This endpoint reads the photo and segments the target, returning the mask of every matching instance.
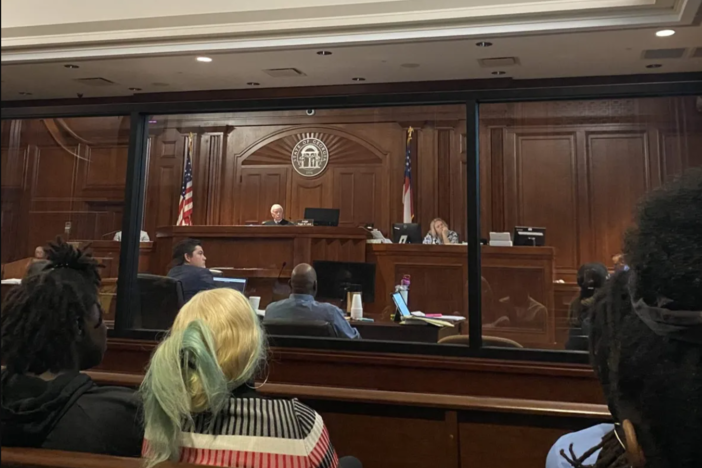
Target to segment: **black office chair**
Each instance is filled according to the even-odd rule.
[[[315,337],[339,337],[331,323],[325,321],[317,320],[312,321],[308,320],[277,319],[265,319],[263,324],[268,335],[298,336]]]
[[[173,278],[143,273],[139,273],[137,278],[140,300],[140,315],[135,321],[135,328],[159,330],[166,330],[171,327],[180,309],[184,303],[184,294],[181,282]]]

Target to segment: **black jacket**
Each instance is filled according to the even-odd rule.
[[[194,295],[201,291],[213,289],[216,287],[212,273],[206,268],[197,267],[192,265],[185,264],[172,267],[166,276],[179,280],[183,288],[185,302],[189,301]]]
[[[289,225],[293,225],[295,224],[286,219],[282,219],[279,223],[275,223],[275,221],[271,219],[272,220],[265,221],[262,225],[269,226],[276,226],[274,225],[282,226]]]
[[[4,369],[2,373],[1,438],[2,446],[29,447],[135,457],[140,457],[143,436],[139,399],[134,391],[119,387],[99,387],[85,374],[74,372],[60,375],[52,381],[45,381],[39,378],[25,375],[11,375]]]

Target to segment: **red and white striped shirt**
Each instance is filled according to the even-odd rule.
[[[184,425],[180,441],[180,462],[212,466],[244,468],[338,468],[338,458],[330,441],[328,432],[320,415],[310,408],[296,400],[266,399],[249,390],[243,392],[238,390],[233,393],[228,406],[214,417],[209,413],[193,414],[193,422]],[[149,441],[144,441],[144,453]]]

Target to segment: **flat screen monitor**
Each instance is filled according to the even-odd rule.
[[[411,317],[411,313],[400,292],[395,292],[397,293],[393,293],[392,297],[398,311],[403,318]]]
[[[317,295],[319,298],[334,299],[345,301],[348,292],[362,292],[362,299],[364,303],[370,303],[375,301],[375,287],[376,265],[371,263],[338,262],[330,261],[316,261],[313,265],[317,273],[318,285],[318,291]]]
[[[340,209],[314,208],[305,208],[304,215],[304,219],[312,219],[315,226],[338,226],[339,223]]]
[[[245,291],[247,280],[240,278],[236,278],[214,277],[215,284],[219,287],[226,287],[237,290],[243,294]]]
[[[513,244],[516,246],[545,246],[545,228],[535,227],[516,226],[514,230],[514,240]]]
[[[400,243],[402,236],[406,236],[405,243],[420,244],[423,242],[423,238],[420,224],[414,223],[397,223],[393,225],[392,234],[393,243]]]

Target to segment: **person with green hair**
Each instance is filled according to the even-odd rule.
[[[243,295],[235,290],[224,288],[199,292],[181,309],[168,336],[156,349],[141,387],[144,409],[145,437],[142,455],[146,458],[146,467],[150,468],[166,460],[205,465],[232,466],[243,468],[275,467],[335,468],[339,466],[360,466],[354,458],[354,464],[340,464],[321,416],[297,400],[267,399],[257,393],[252,383],[257,371],[265,364],[266,348],[265,335],[258,318]]]

